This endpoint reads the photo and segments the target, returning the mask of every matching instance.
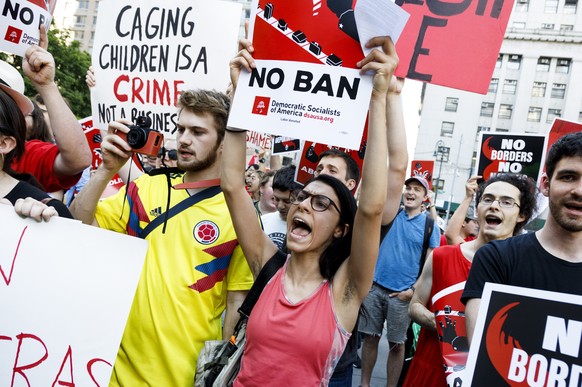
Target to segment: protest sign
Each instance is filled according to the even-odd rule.
[[[262,132],[303,139],[348,148],[357,148],[360,143],[371,93],[372,81],[371,75],[360,75],[356,63],[364,57],[359,44],[351,2],[344,4],[333,1],[324,2],[272,0],[257,7],[251,6],[257,12],[251,19],[253,23],[252,38],[257,68],[251,73],[242,71],[238,84],[228,124],[231,128],[250,129]]]
[[[413,160],[411,163],[411,173],[410,177],[419,176],[423,178],[427,181],[429,185],[429,189],[432,189],[432,182],[434,167],[434,160]]]
[[[486,94],[513,6],[514,0],[487,0],[473,1],[469,0],[452,2],[424,0],[395,0],[401,7],[411,15],[396,46],[400,62],[395,74],[399,76],[459,89]]]
[[[493,174],[500,173],[520,173],[528,176],[537,181],[540,171],[546,137],[542,135],[498,133],[493,134],[487,133],[482,133],[479,149],[481,150],[476,167],[477,174],[486,180]]]
[[[265,134],[252,131],[246,131],[246,139],[247,145],[255,149],[260,150],[270,150],[272,146],[272,140],[270,135]]]
[[[95,70],[96,84],[92,91],[92,111],[96,128],[106,129],[108,122],[122,118],[135,122],[138,116],[149,116],[152,120],[152,128],[163,133],[167,137],[174,137],[177,114],[176,104],[182,91],[189,89],[207,89],[226,90],[229,82],[229,71],[228,64],[236,52],[241,12],[241,4],[227,1],[170,0],[163,3],[153,0],[134,2],[126,0],[102,2],[99,7],[92,61]]]
[[[346,153],[357,163],[360,172],[361,174],[367,144],[367,126],[358,149],[349,149],[327,144],[316,143],[308,141],[305,142],[301,151],[301,155],[296,172],[295,180],[300,184],[304,184],[314,176],[319,160],[321,153],[329,149],[337,149]],[[359,180],[356,184],[356,189],[359,182]]]
[[[291,152],[296,152],[300,151],[301,147],[300,148],[301,143],[300,139],[296,139],[288,137],[280,136],[273,136],[273,154],[277,154]]]
[[[107,386],[140,275],[148,243],[143,240],[85,225],[73,220],[55,218],[41,223],[28,219],[21,219],[10,206],[0,205],[0,307],[0,386],[48,386],[52,385],[83,386]]]
[[[544,153],[543,164],[543,172],[545,172],[545,158],[547,157],[547,153],[553,144],[561,137],[567,134],[574,133],[582,131],[582,124],[577,122],[569,121],[558,118],[556,118],[553,123],[550,129]]]
[[[31,45],[39,45],[40,26],[43,24],[48,32],[52,18],[52,14],[56,5],[56,0],[0,0],[0,50],[15,54],[23,57],[27,49]]]
[[[462,386],[483,387],[507,385],[508,386],[579,386],[582,379],[582,367],[580,363],[580,348],[582,336],[582,296],[487,283],[485,286],[469,354],[467,367]]]

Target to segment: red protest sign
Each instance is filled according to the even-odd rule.
[[[396,3],[409,13],[410,17],[398,41],[396,47],[400,61],[395,75],[478,93],[486,94],[513,6],[513,0],[487,0],[473,1],[469,0],[452,2],[429,0],[396,0]]]
[[[548,136],[547,143],[544,154],[544,164],[545,162],[545,158],[547,155],[547,153],[551,147],[558,139],[567,134],[574,133],[582,131],[582,124],[576,122],[568,121],[562,119],[556,118],[549,132]],[[545,164],[544,166],[544,173],[545,171]]]
[[[434,168],[434,160],[413,160],[411,164],[411,173],[410,177],[420,176],[427,180],[429,185],[429,189],[432,189],[432,180]]]
[[[338,149],[348,154],[357,164],[361,173],[365,153],[367,145],[367,122],[359,149],[348,149],[326,144],[316,143],[308,141],[305,142],[301,151],[301,156],[296,173],[295,180],[303,185],[314,176],[319,160],[320,154],[329,149]]]

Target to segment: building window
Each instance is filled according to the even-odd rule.
[[[89,1],[87,0],[80,0],[82,1],[78,1],[78,8],[81,9],[88,9],[89,5]]]
[[[445,107],[445,111],[456,112],[458,107],[458,98],[448,97],[446,99]]]
[[[480,139],[482,131],[483,132],[489,132],[491,128],[490,127],[478,126],[476,135],[476,139],[474,140],[479,141]]]
[[[515,94],[517,86],[517,80],[506,79],[504,82],[503,90],[503,94]]]
[[[541,28],[544,29],[549,30],[553,30],[555,26],[554,24],[550,23],[542,23]]]
[[[513,109],[512,105],[508,104],[500,104],[500,110],[499,108],[498,118],[503,119],[511,119],[512,115],[512,109]]]
[[[571,59],[563,58],[558,58],[557,61],[556,69],[556,73],[561,73],[565,74],[569,73]]]
[[[442,122],[441,131],[441,136],[444,137],[452,137],[454,130],[454,122],[450,122],[444,121]]]
[[[566,14],[575,14],[577,10],[577,4],[578,0],[565,0],[564,8],[563,12]]]
[[[559,1],[557,0],[545,0],[545,5],[544,12],[547,13],[557,13],[558,5]]]
[[[532,90],[532,97],[544,97],[547,84],[544,82],[534,82],[534,84]]]
[[[552,87],[551,96],[551,98],[562,99],[564,99],[565,95],[566,84],[560,84],[554,83]]]
[[[496,128],[495,132],[501,133],[505,133],[509,132],[509,129],[501,128]]]
[[[526,25],[526,23],[524,22],[513,22],[512,24],[512,28],[517,29],[525,29]]]
[[[515,10],[519,12],[527,12],[528,10],[529,0],[516,0],[515,5]]]
[[[489,87],[488,92],[493,94],[497,92],[498,87],[499,79],[495,78],[492,78]]]
[[[435,189],[440,191],[444,190],[445,179],[435,178],[433,180],[432,187],[433,185],[433,190]]]
[[[553,122],[555,118],[560,118],[561,116],[561,109],[548,109],[547,120],[546,118],[546,123],[551,123]]]
[[[539,57],[538,60],[536,70],[539,72],[548,72],[550,68],[550,66],[551,58],[545,57]]]
[[[520,69],[521,60],[522,56],[520,55],[509,55],[509,57],[507,67],[509,69],[513,69],[517,70]]]
[[[493,117],[494,103],[482,102],[481,106],[481,110],[480,115],[482,116],[489,117]]]
[[[573,31],[574,27],[573,25],[567,24],[561,24],[560,27],[560,31]]]
[[[500,68],[502,67],[503,55],[504,54],[499,54],[495,65],[495,68]]]
[[[86,21],[86,16],[81,15],[77,15],[75,18],[75,26],[84,26]]]
[[[80,41],[84,39],[84,31],[75,31],[74,34],[74,39],[76,40],[80,40]]]
[[[530,107],[528,112],[527,121],[532,122],[540,122],[541,118],[542,110],[542,108],[536,107]]]

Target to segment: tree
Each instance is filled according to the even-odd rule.
[[[91,64],[91,59],[90,54],[80,49],[80,43],[77,41],[68,42],[70,35],[70,31],[57,29],[53,24],[48,32],[49,44],[48,49],[55,59],[56,67],[55,81],[57,84],[61,93],[68,103],[72,111],[77,117],[82,118],[91,115],[90,93],[88,88],[85,83],[85,78],[86,72]],[[21,58],[14,55],[0,53],[0,59],[13,63],[22,75]],[[34,96],[36,91],[28,79],[23,76],[25,83],[25,94],[28,96]]]

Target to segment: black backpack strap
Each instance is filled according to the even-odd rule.
[[[417,278],[419,277],[422,272],[424,264],[426,260],[426,256],[429,246],[430,240],[434,227],[434,219],[427,215],[426,217],[424,233],[423,244],[420,262],[419,271]]]
[[[165,213],[158,216],[145,227],[138,236],[144,240],[152,231],[166,220],[173,217],[186,209],[203,200],[213,197],[222,192],[220,186],[212,186],[191,196],[190,196],[174,206],[167,211],[167,217]]]
[[[241,315],[241,318],[248,318],[263,289],[276,272],[282,267],[286,260],[287,256],[284,252],[278,250],[276,254],[264,265],[238,311]]]

